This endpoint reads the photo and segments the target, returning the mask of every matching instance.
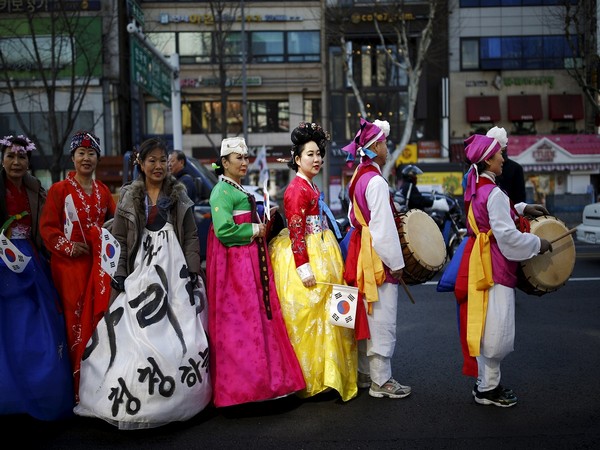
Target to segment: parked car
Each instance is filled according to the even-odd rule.
[[[576,227],[576,237],[578,241],[594,244],[600,244],[600,202],[587,205],[584,208],[582,216],[582,223]]]

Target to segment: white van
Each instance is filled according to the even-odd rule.
[[[600,244],[600,203],[594,203],[584,207],[582,218],[582,223],[577,226],[576,236],[578,241],[594,244]]]

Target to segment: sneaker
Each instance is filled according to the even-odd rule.
[[[402,385],[392,378],[385,383],[381,386],[379,386],[372,381],[369,391],[369,395],[373,397],[380,398],[384,397],[393,398],[403,398],[411,394],[411,387]]]
[[[358,371],[357,384],[358,388],[369,388],[371,385],[372,381],[370,375],[359,372]]]
[[[501,385],[500,384],[497,388],[501,390],[505,395],[509,396],[513,396],[515,395],[512,389]],[[475,397],[477,392],[478,392],[478,384],[476,383],[473,388],[472,393],[473,397]]]
[[[509,394],[499,386],[492,390],[484,392],[479,392],[477,389],[474,399],[476,403],[484,405],[492,405],[500,407],[510,407],[516,405],[517,401],[517,398],[514,393]]]

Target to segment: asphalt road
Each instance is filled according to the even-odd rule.
[[[474,380],[461,375],[461,354],[457,335],[455,302],[452,294],[436,292],[434,282],[409,288],[417,303],[412,305],[402,291],[399,306],[397,350],[394,359],[394,375],[401,383],[412,385],[413,394],[405,399],[374,399],[363,389],[356,398],[344,404],[328,394],[304,402],[294,397],[218,410],[210,407],[191,420],[151,430],[120,431],[100,420],[78,417],[60,423],[43,423],[24,417],[9,416],[1,419],[4,435],[21,447],[59,449],[268,449],[481,449],[598,449],[600,443],[600,247],[578,246],[575,270],[567,284],[555,292],[534,298],[517,290],[517,332],[515,350],[503,363],[503,383],[514,389],[520,401],[514,408],[475,405],[470,393]]]

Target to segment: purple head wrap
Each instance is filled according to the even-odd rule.
[[[360,128],[351,143],[342,148],[342,150],[348,153],[346,160],[348,165],[351,167],[353,162],[356,158],[357,151],[360,155],[365,155],[364,150],[369,148],[374,143],[380,141],[385,141],[390,132],[390,126],[388,122],[377,120],[372,124],[363,118],[361,118]]]
[[[477,164],[481,162],[489,159],[496,153],[501,150],[500,144],[497,139],[482,135],[474,134],[464,141],[466,157],[472,164],[467,174],[466,186],[464,196],[465,201],[470,201],[476,190],[476,184],[479,179]]]

